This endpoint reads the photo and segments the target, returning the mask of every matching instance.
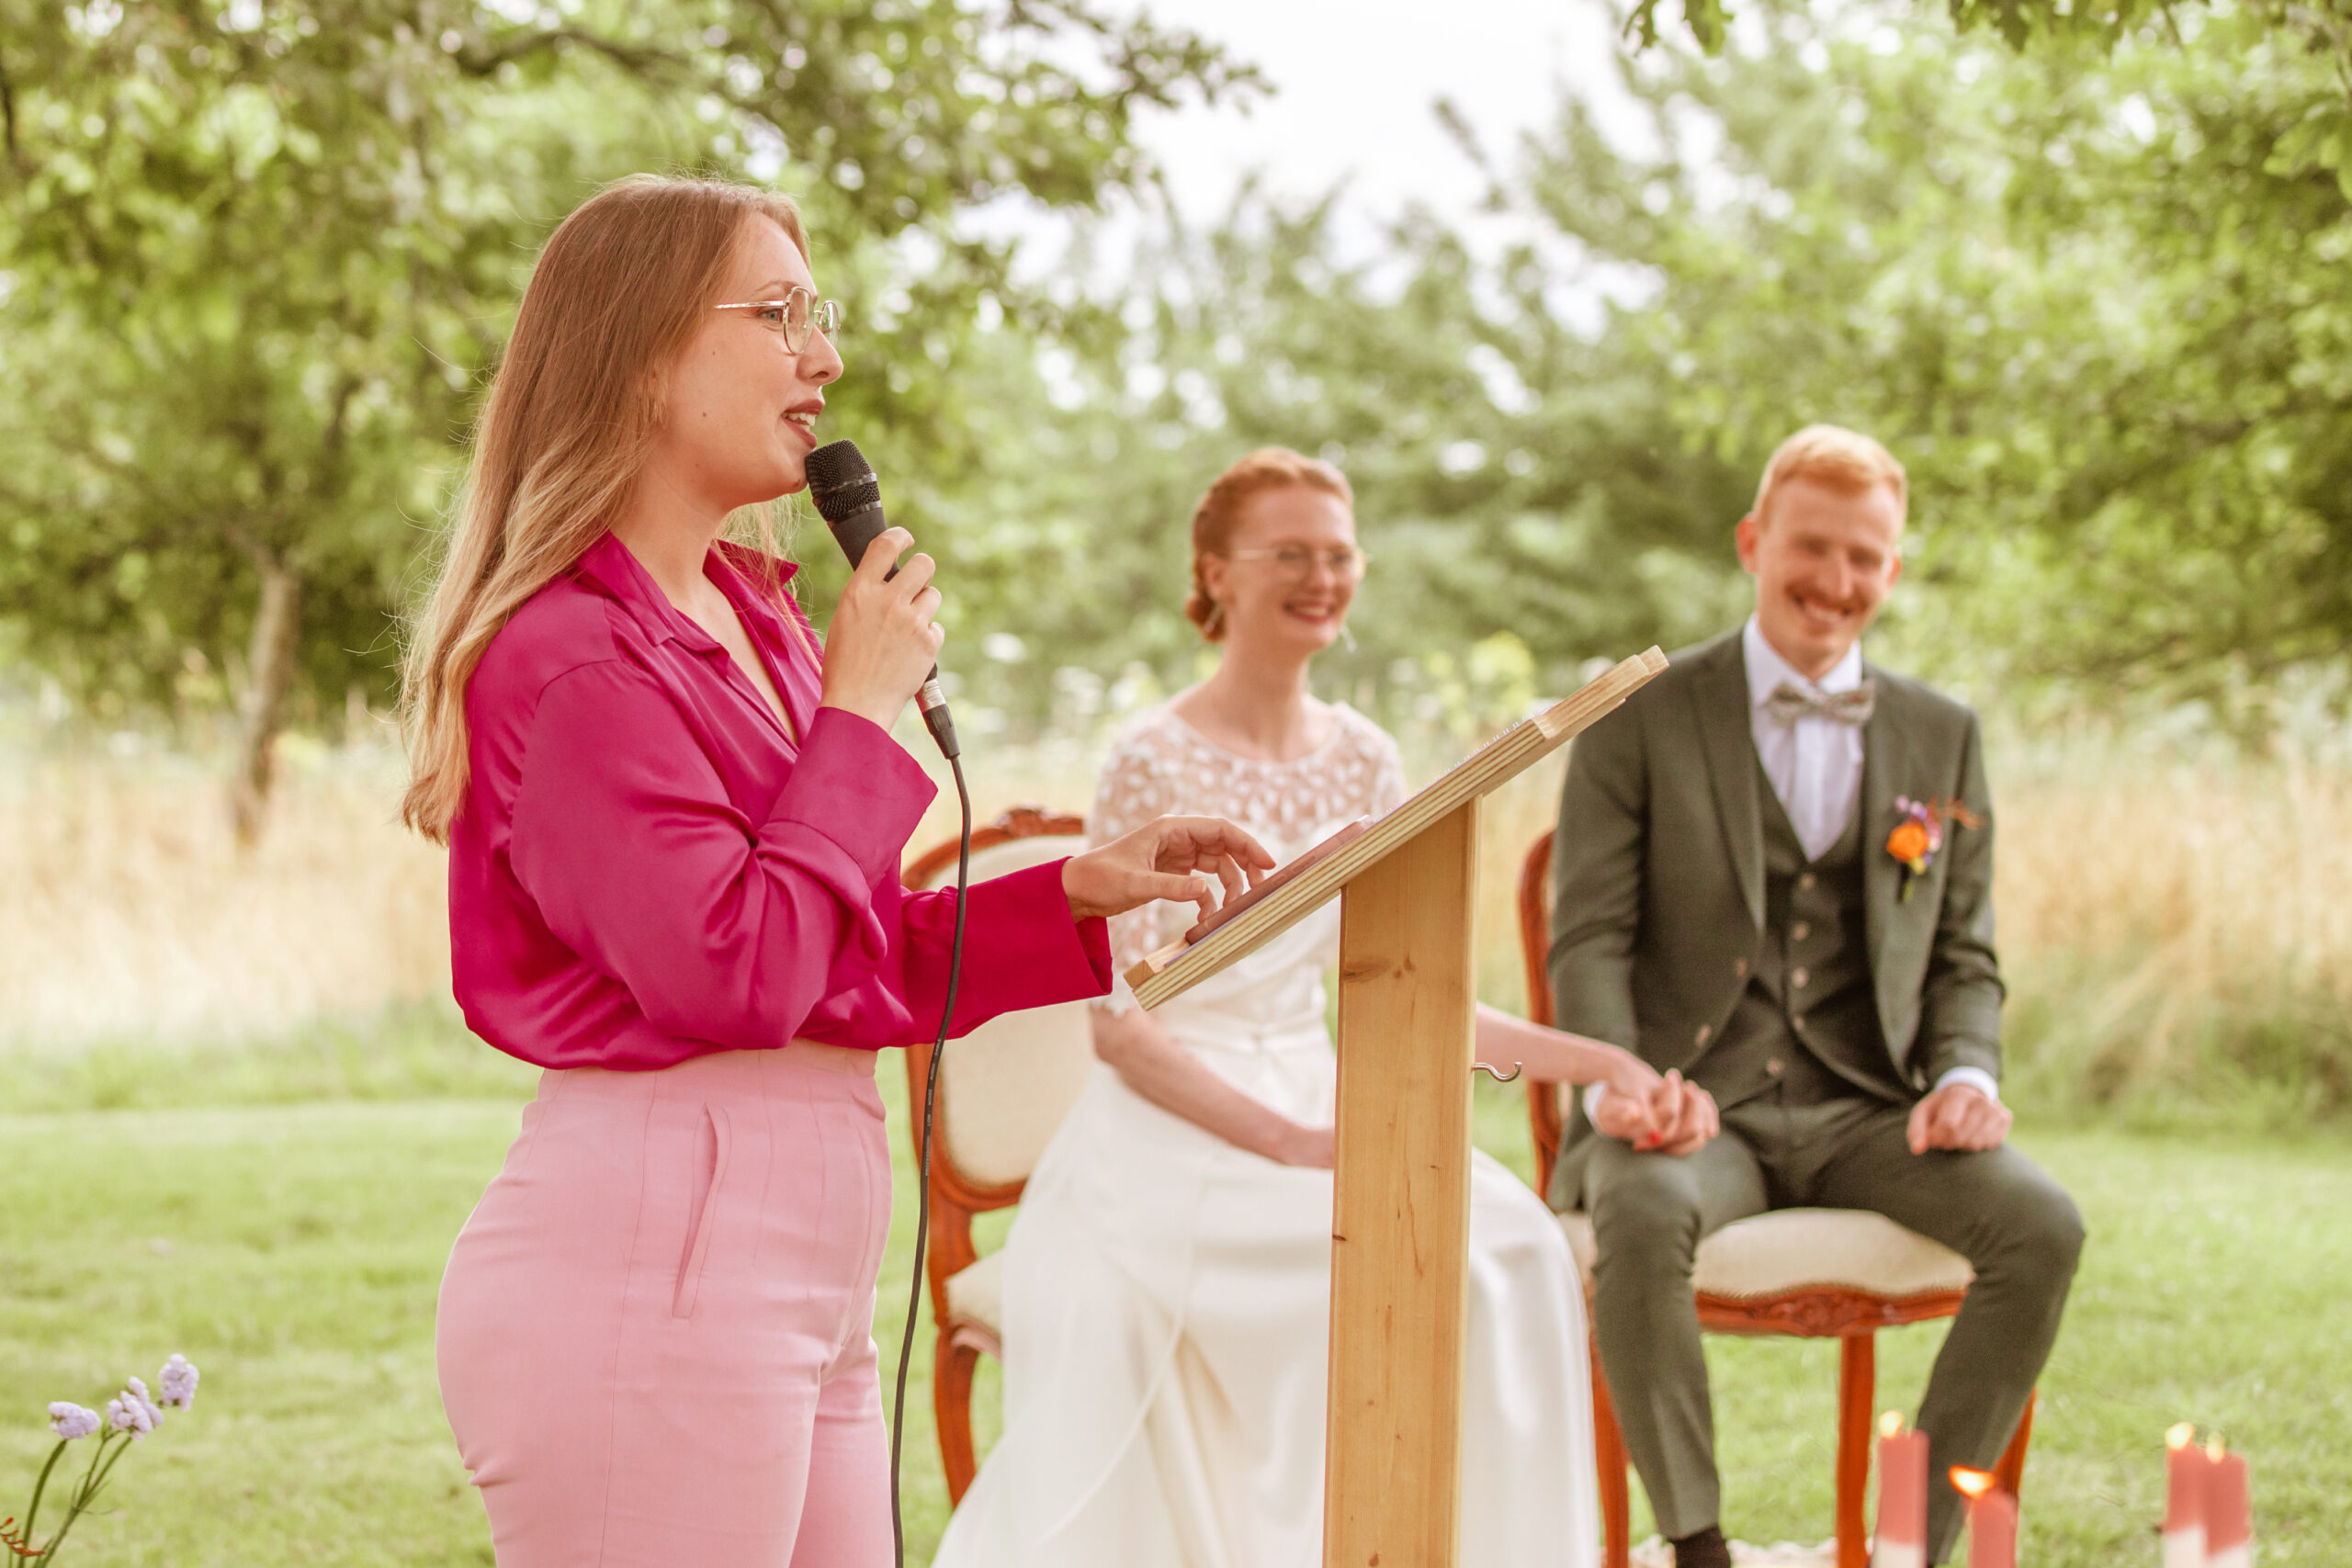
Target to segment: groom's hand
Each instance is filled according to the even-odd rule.
[[[1934,1150],[1975,1151],[1996,1148],[2006,1140],[2014,1119],[2009,1110],[1972,1084],[1953,1083],[1936,1089],[1917,1103],[1908,1122],[1908,1146],[1916,1156]]]
[[[1721,1128],[1719,1110],[1708,1091],[1682,1077],[1679,1071],[1669,1070],[1653,1097],[1655,1130],[1647,1140],[1636,1142],[1635,1148],[1678,1156],[1691,1155],[1719,1134]]]

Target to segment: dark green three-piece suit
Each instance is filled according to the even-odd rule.
[[[1719,1522],[1711,1404],[1690,1278],[1701,1237],[1729,1223],[1776,1207],[1873,1209],[1967,1257],[1977,1276],[1939,1358],[1917,1424],[1931,1437],[1933,1475],[1959,1463],[1989,1469],[2007,1442],[2052,1344],[2083,1238],[2079,1216],[2065,1194],[2016,1150],[1911,1154],[1905,1130],[1915,1102],[1955,1066],[1998,1075],[2001,982],[1993,944],[1992,816],[1975,716],[1920,683],[1874,669],[1876,707],[1864,728],[1861,794],[1853,821],[1818,859],[1808,859],[1758,760],[1740,633],[1697,647],[1575,744],[1560,809],[1550,967],[1559,1027],[1627,1046],[1657,1069],[1679,1068],[1718,1101],[1723,1134],[1688,1157],[1640,1152],[1595,1133],[1578,1109],[1551,1194],[1555,1205],[1589,1211],[1596,1230],[1595,1322],[1600,1356],[1629,1450],[1665,1534],[1680,1538]],[[1895,797],[1960,802],[1982,825],[1954,826],[1906,899],[1904,867],[1883,847],[1901,818]],[[1941,1562],[1960,1524],[1957,1495],[1931,1487],[1930,1557]]]

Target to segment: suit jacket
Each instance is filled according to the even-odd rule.
[[[1670,668],[1574,742],[1554,850],[1555,900],[1549,963],[1558,1027],[1625,1046],[1658,1069],[1688,1068],[1730,1020],[1763,942],[1765,871],[1759,790],[1741,637],[1737,630],[1671,656]],[[1950,1068],[1965,1065],[2000,1075],[1999,1013],[2005,993],[1995,950],[1992,898],[1993,818],[1977,719],[1971,709],[1916,681],[1868,666],[1878,696],[1866,727],[1860,798],[1868,948],[1879,1020],[1899,1077],[1922,1095]],[[1907,899],[1901,896],[1905,869],[1883,847],[1901,818],[1897,798],[1959,800],[1982,825],[1947,825],[1942,845]],[[1586,1130],[1579,1109],[1573,1136]]]

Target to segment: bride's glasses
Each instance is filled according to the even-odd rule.
[[[1295,581],[1306,581],[1318,565],[1329,570],[1334,578],[1342,582],[1355,582],[1363,578],[1371,558],[1356,546],[1316,549],[1300,544],[1284,544],[1267,548],[1225,552],[1227,558],[1234,560],[1263,560],[1269,562],[1279,576]]]
[[[836,300],[820,300],[810,290],[795,286],[780,299],[721,303],[715,310],[750,311],[757,321],[781,335],[788,351],[797,355],[805,350],[813,332],[821,332],[830,337],[837,333],[842,324],[842,308]]]

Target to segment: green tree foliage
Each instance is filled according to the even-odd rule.
[[[1823,417],[1873,429],[1911,464],[1924,578],[1951,588],[1923,606],[1942,618],[1947,649],[2010,673],[2213,680],[2342,654],[2352,633],[2352,298],[2342,285],[2352,245],[2352,202],[2297,136],[2336,88],[2324,66],[2273,37],[2217,28],[2187,52],[2153,39],[2102,57],[2016,56],[1940,32],[1781,17],[1766,46],[1721,64],[1679,59],[1632,78],[1657,152],[1627,152],[1576,108],[1535,152],[1517,195],[1589,254],[1638,270],[1652,290],[1611,324],[1663,378],[1684,441],[1751,467],[1794,424]]]
[[[1341,464],[1356,491],[1360,533],[1375,559],[1352,623],[1358,645],[1325,660],[1337,689],[1407,711],[1474,645],[1505,633],[1525,649],[1541,681],[1557,687],[1589,657],[1712,630],[1731,609],[1724,545],[1753,476],[1681,445],[1650,367],[1567,324],[1532,259],[1500,271],[1479,264],[1460,239],[1424,215],[1400,222],[1379,254],[1351,259],[1335,233],[1330,202],[1294,208],[1248,193],[1206,232],[1177,232],[1139,258],[1117,327],[1059,342],[1048,360],[1060,407],[1031,399],[1020,451],[988,492],[948,505],[938,535],[960,624],[1016,629],[1035,658],[991,679],[1016,712],[1036,718],[1055,709],[1057,667],[1085,663],[1099,674],[1141,660],[1164,682],[1185,678],[1199,640],[1182,616],[1193,506],[1227,464],[1258,446],[1284,445]]]
[[[2299,136],[2335,91],[2325,64],[2258,28],[2205,27],[2184,51],[2165,37],[2026,55],[1883,8],[1814,18],[1792,10],[1721,60],[1663,49],[1631,63],[1606,135],[1592,106],[1575,102],[1502,164],[1496,202],[1524,239],[1500,254],[1473,249],[1424,214],[1404,220],[1376,254],[1346,260],[1324,206],[1294,210],[1246,195],[1225,223],[1146,255],[1117,328],[1063,342],[1052,364],[1062,407],[1009,391],[995,475],[941,505],[960,630],[1020,632],[1032,657],[988,678],[1018,714],[1051,711],[1056,667],[1147,664],[1162,683],[1186,676],[1196,642],[1181,618],[1189,510],[1210,477],[1249,447],[1273,441],[1341,460],[1358,487],[1360,528],[1377,559],[1354,618],[1363,647],[1328,660],[1343,691],[1415,672],[1399,661],[1510,634],[1555,690],[1589,656],[1686,640],[1736,620],[1747,594],[1728,539],[1772,446],[1803,423],[1832,419],[1879,434],[1911,467],[1915,557],[1886,650],[1984,688],[2151,686],[2240,701],[2290,668],[2341,658],[2352,631],[2352,203]]]
[[[1944,0],[1941,8],[1960,32],[1981,29],[1996,33],[2017,51],[2052,45],[2066,54],[2086,44],[2104,48],[2156,31],[2183,45],[2193,31],[2215,20],[2278,33],[2293,46],[2328,63],[2346,102],[2329,106],[2324,114],[2326,140],[2335,143],[2333,156],[2352,160],[2352,0]],[[1723,51],[1736,13],[1724,0],[1682,0],[1682,19],[1692,39],[1710,56]],[[1660,42],[1659,11],[1662,0],[1634,0],[1623,30],[1645,50]]]
[[[270,558],[300,573],[288,701],[389,680],[390,615],[424,548],[471,400],[537,239],[593,182],[634,166],[780,167],[811,204],[820,278],[853,305],[836,422],[877,460],[891,507],[944,561],[955,671],[1015,725],[1086,716],[1107,682],[1138,663],[1159,686],[1189,677],[1200,645],[1182,617],[1190,509],[1213,475],[1250,446],[1280,442],[1342,462],[1375,563],[1353,624],[1361,645],[1327,661],[1340,691],[1399,712],[1569,682],[1582,660],[1727,626],[1746,598],[1728,539],[1771,446],[1802,423],[1830,418],[1876,432],[1911,466],[1916,551],[1890,643],[1951,679],[2146,682],[2224,694],[2343,653],[2352,631],[2351,205],[2315,134],[2340,97],[2333,66],[2253,17],[2183,15],[2180,28],[2024,52],[1888,6],[1760,13],[1721,58],[1665,46],[1634,58],[1609,114],[1580,102],[1492,164],[1509,247],[1475,243],[1415,212],[1370,250],[1340,243],[1330,203],[1289,206],[1249,192],[1205,231],[1170,223],[1129,265],[1080,255],[1068,276],[1019,285],[1004,255],[946,221],[957,208],[1021,183],[1074,208],[1137,175],[1124,118],[1136,105],[1237,83],[1201,46],[1034,9],[1033,57],[974,28],[977,11],[682,6],[547,13],[413,7],[410,28],[301,31],[310,10],[139,10],[0,33],[14,121],[0,404],[15,461],[0,478],[0,614],[89,692],[165,698],[231,671],[248,693]],[[1127,74],[1062,76],[1044,63],[1076,38]],[[840,571],[819,535],[804,596],[821,615]],[[866,62],[798,101],[818,56]]]
[[[24,460],[0,479],[0,604],[32,652],[88,693],[160,698],[229,678],[243,712],[237,811],[250,831],[267,785],[269,747],[290,702],[390,682],[390,626],[446,485],[452,452],[539,238],[596,183],[639,167],[774,171],[806,201],[833,277],[879,294],[895,242],[942,227],[957,207],[1018,190],[1056,204],[1085,204],[1139,173],[1129,129],[1136,110],[1238,80],[1198,39],[1109,18],[1080,1],[843,0],[789,7],[759,0],[575,0],[542,7],[447,0],[96,0],[81,6],[0,3],[0,130],[5,130],[6,434]],[[929,323],[1000,266],[988,248],[936,239],[899,310],[876,310],[874,344],[895,364],[953,352]],[[911,376],[869,379],[853,397],[873,420],[937,434],[953,415]]]

